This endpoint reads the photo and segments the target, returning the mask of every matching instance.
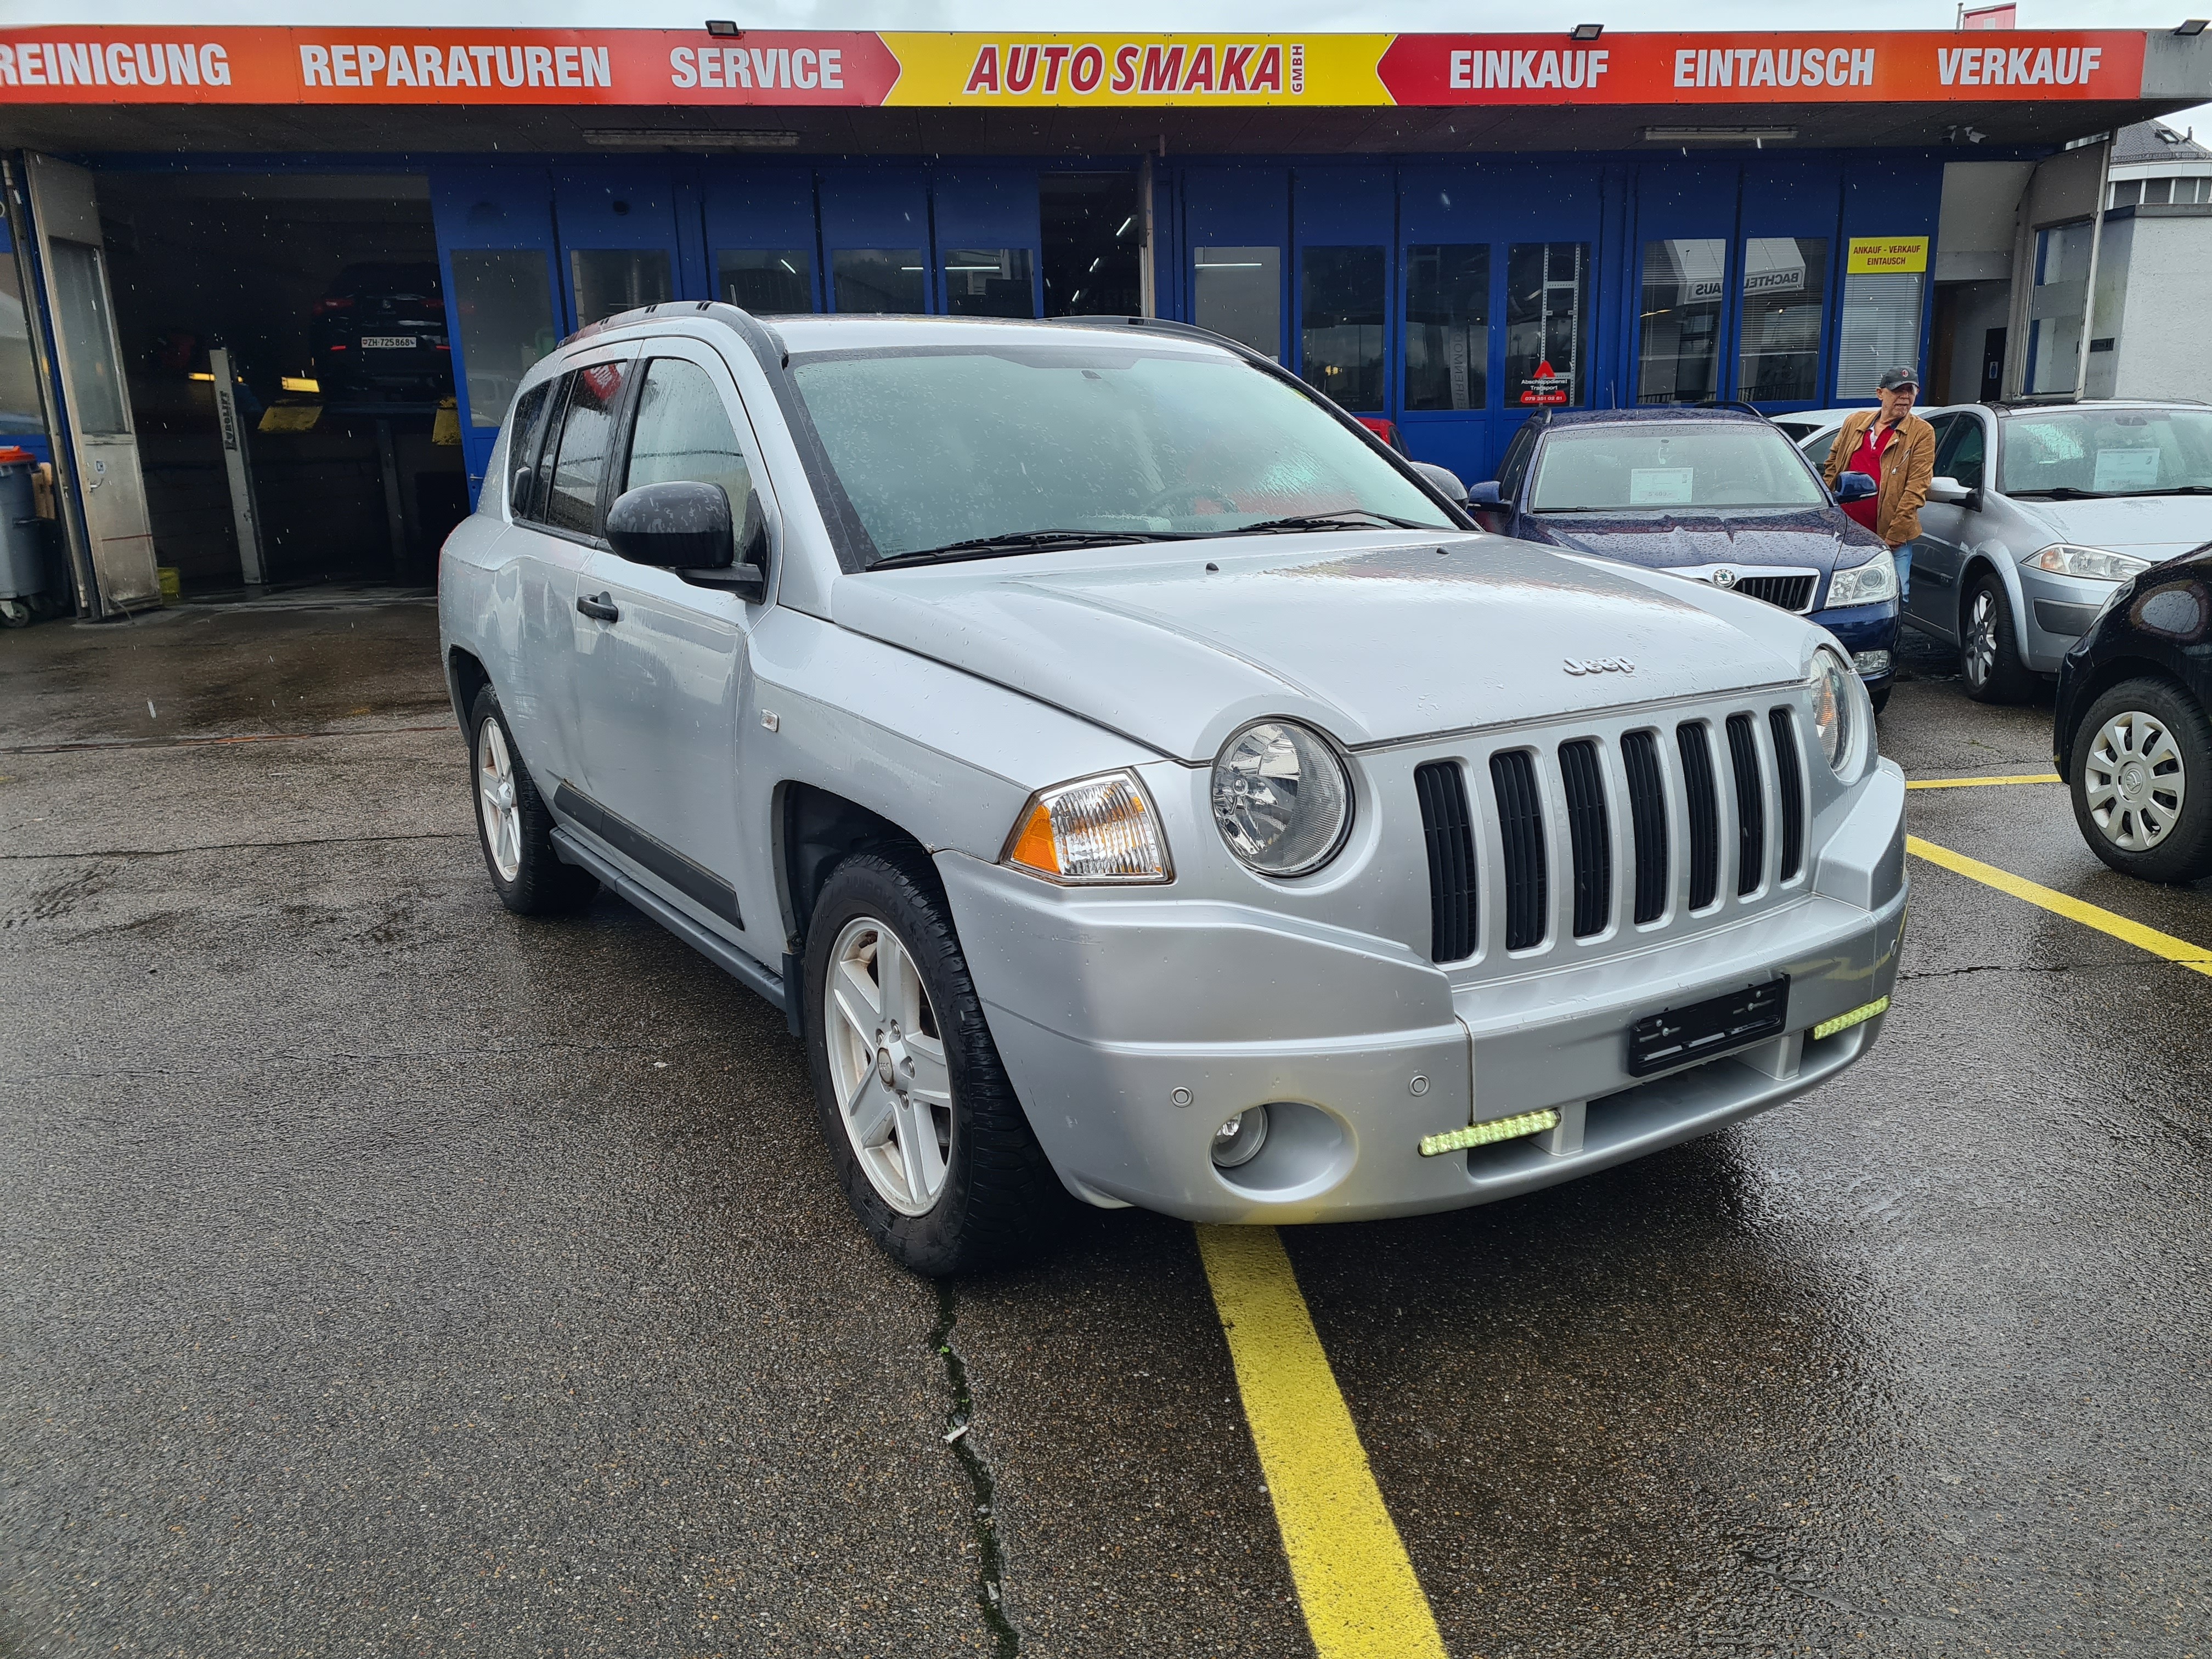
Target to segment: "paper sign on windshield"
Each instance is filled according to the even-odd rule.
[[[1629,502],[1632,506],[1687,505],[1692,501],[1694,468],[1632,469],[1630,475]]]
[[[2097,450],[2092,488],[2101,492],[2153,489],[2158,485],[2161,452],[2154,447]]]

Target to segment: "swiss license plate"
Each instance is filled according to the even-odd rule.
[[[417,337],[405,336],[363,336],[360,343],[362,349],[414,349],[418,343]]]
[[[1644,1076],[1733,1050],[1782,1033],[1784,1025],[1789,977],[1781,976],[1678,1009],[1668,1009],[1637,1021],[1630,1031],[1627,1069],[1632,1075]]]

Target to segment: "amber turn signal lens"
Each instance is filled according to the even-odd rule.
[[[1153,814],[1133,776],[1124,772],[1073,781],[1039,792],[1027,805],[1004,854],[1005,861],[1060,883],[1163,882],[1170,878],[1164,843]]]

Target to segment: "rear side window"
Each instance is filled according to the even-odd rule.
[[[495,498],[509,489],[514,475],[520,471],[534,472],[545,414],[556,383],[548,381],[529,390],[518,403],[507,432],[507,441],[495,457],[496,470],[493,477],[487,481]],[[534,487],[524,498],[526,501],[534,499]]]
[[[698,365],[681,359],[665,358],[651,361],[641,387],[624,489],[680,480],[720,485],[729,498],[733,520],[742,521],[751,488],[749,469],[723,400],[711,375]]]
[[[625,365],[610,362],[584,367],[573,374],[544,499],[544,520],[553,527],[589,535],[598,532],[599,503],[614,427],[614,412],[624,380]]]

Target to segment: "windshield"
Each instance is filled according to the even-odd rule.
[[[1826,504],[1826,493],[1781,433],[1767,424],[1731,420],[1634,426],[1625,424],[1557,429],[1547,436],[1527,510],[1535,514],[1676,509],[1803,507]]]
[[[1104,538],[1224,534],[1279,519],[1347,514],[1347,526],[1395,520],[1432,529],[1455,527],[1436,502],[1304,393],[1236,359],[1191,352],[1102,346],[1073,340],[1066,347],[963,347],[825,354],[793,359],[793,378],[834,470],[881,559],[1040,532],[1072,532]]]
[[[2069,495],[2161,494],[2191,488],[2212,489],[2212,410],[2077,406],[2013,414],[2003,419],[1999,489],[2014,496],[2061,492]]]

